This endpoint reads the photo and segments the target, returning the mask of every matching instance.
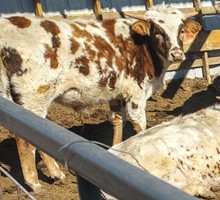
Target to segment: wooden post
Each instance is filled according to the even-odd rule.
[[[102,14],[102,10],[100,0],[94,0],[94,9],[95,15],[97,19],[102,20],[103,18]]]
[[[211,83],[210,71],[208,59],[208,53],[206,52],[205,51],[202,58],[203,62],[203,73],[209,84]]]
[[[196,10],[198,13],[201,9],[201,0],[194,0],[195,11]]]
[[[35,8],[35,12],[36,16],[43,17],[43,12],[42,5],[40,0],[34,0]]]
[[[147,9],[148,8],[153,6],[153,0],[146,0]]]

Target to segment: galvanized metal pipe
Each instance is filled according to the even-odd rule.
[[[120,159],[98,146],[93,144],[79,136],[49,121],[38,116],[7,100],[0,97],[0,124],[45,152],[62,163],[67,164],[69,168],[96,186],[109,193],[121,200],[132,200],[136,199],[141,200],[162,200],[166,199],[173,200],[196,200],[196,198],[184,193],[159,179],[143,171]]]

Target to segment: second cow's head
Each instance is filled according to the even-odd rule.
[[[134,16],[139,19],[140,19],[131,26],[132,30],[141,35],[147,35],[151,37],[152,41],[153,47],[161,59],[169,62],[184,61],[185,57],[183,50],[183,44],[184,34],[187,32],[196,33],[200,31],[201,27],[199,23],[195,21],[187,21],[187,18],[191,17],[196,14],[189,14],[185,15],[177,9],[163,6],[161,7],[154,7],[148,10],[144,16]]]

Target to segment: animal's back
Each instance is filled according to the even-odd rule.
[[[78,20],[64,20],[42,19],[34,17],[10,17],[10,18],[0,18],[0,25],[3,27],[0,34],[0,54],[2,63],[1,66],[1,80],[5,79],[2,76],[8,77],[15,93],[20,95],[20,97],[31,94],[32,96],[47,93],[47,101],[50,102],[56,97],[65,93],[65,97],[88,104],[92,101],[105,101],[114,98],[122,92],[121,90],[125,75],[125,69],[131,61],[126,60],[124,52],[126,50],[125,41],[133,47],[134,45],[130,35],[130,25],[133,20],[110,20],[105,22]],[[2,85],[8,84],[6,80]]]
[[[193,114],[177,118],[169,122],[166,122],[151,128],[113,147],[109,151],[116,155],[162,179],[193,195],[200,195],[205,197],[212,196],[211,188],[214,188],[218,186],[220,182],[219,175],[220,167],[220,132],[220,105],[214,106]]]

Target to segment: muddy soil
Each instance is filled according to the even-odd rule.
[[[216,95],[220,95],[213,87],[212,85],[209,85],[205,79],[179,79],[169,83],[166,90],[162,89],[155,93],[152,98],[148,101],[147,110],[147,115],[148,127],[151,127],[157,124],[171,119],[179,115],[183,115],[194,112],[198,110],[211,105],[217,102]],[[96,140],[108,145],[112,145],[112,136],[113,130],[111,125],[107,120],[110,114],[109,109],[107,104],[102,104],[87,108],[85,112],[81,113],[69,108],[64,107],[55,103],[49,108],[48,118],[55,123],[68,129],[90,140]],[[44,164],[37,155],[38,168],[40,180],[45,189],[46,193],[39,195],[33,195],[40,200],[75,200],[79,199],[78,195],[77,182],[75,174],[69,171],[63,166],[61,166],[67,176],[67,183],[63,185],[58,181],[53,181],[48,177],[48,173]],[[0,165],[5,169],[21,184],[30,191],[30,189],[25,185],[21,171],[21,169],[15,142],[13,136],[8,131],[1,127],[0,130]],[[2,189],[3,200],[13,200],[18,199],[17,194],[16,187],[8,178],[1,174],[0,177],[0,195]],[[127,121],[124,126],[124,140],[134,134],[132,127]],[[217,194],[218,198],[216,199],[220,199],[220,194]],[[28,199],[24,195],[23,199]]]

